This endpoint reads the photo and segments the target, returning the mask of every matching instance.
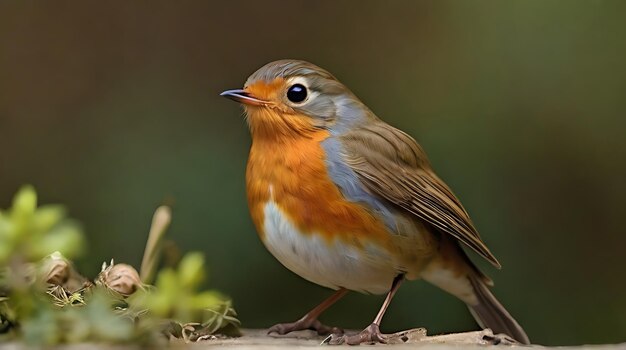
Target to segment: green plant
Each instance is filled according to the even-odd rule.
[[[199,252],[192,252],[183,257],[176,269],[170,268],[164,269],[158,273],[155,288],[148,288],[138,292],[129,298],[129,303],[134,308],[146,310],[154,316],[164,319],[176,320],[181,324],[182,328],[191,327],[195,335],[202,334],[215,334],[218,330],[229,335],[238,335],[237,327],[241,324],[236,317],[236,312],[232,307],[230,301],[217,291],[199,291],[199,286],[203,282],[205,274],[204,267],[204,257]]]
[[[69,258],[79,256],[83,251],[85,240],[78,224],[67,218],[63,207],[56,205],[37,206],[37,196],[32,186],[25,186],[16,193],[11,209],[0,211],[0,337],[21,340],[30,344],[51,345],[66,343],[95,342],[118,343],[138,342],[144,344],[154,344],[167,340],[162,334],[192,341],[202,340],[217,333],[236,335],[239,322],[229,300],[217,291],[202,291],[198,289],[205,277],[204,258],[200,253],[188,253],[181,261],[176,269],[170,267],[158,272],[155,286],[145,285],[134,267],[124,264],[104,264],[101,272],[93,282],[79,274]],[[150,277],[156,269],[159,253],[159,244],[171,219],[169,209],[162,207],[157,210],[146,251],[149,256],[145,258],[142,268]]]
[[[12,206],[8,211],[0,211],[0,266],[4,266],[16,260],[23,262],[32,262],[39,261],[56,250],[68,258],[78,257],[83,251],[84,241],[82,231],[76,222],[67,218],[65,209],[59,205],[46,205],[37,207],[37,196],[33,186],[23,186],[14,197]]]

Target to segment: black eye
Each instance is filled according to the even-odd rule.
[[[292,102],[297,103],[301,102],[305,100],[307,96],[307,88],[300,84],[295,84],[288,88],[287,95],[288,99]]]

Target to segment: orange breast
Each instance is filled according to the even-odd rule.
[[[262,239],[264,235],[264,207],[270,200],[274,201],[300,231],[307,235],[318,234],[328,240],[339,239],[357,246],[362,246],[367,242],[374,242],[387,247],[390,240],[390,235],[382,222],[361,205],[346,201],[340,191],[331,180],[327,172],[325,162],[325,154],[319,143],[330,135],[326,130],[317,130],[306,135],[288,135],[268,137],[254,136],[248,162],[246,179],[248,200],[252,218]]]

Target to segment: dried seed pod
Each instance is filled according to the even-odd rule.
[[[58,286],[64,285],[68,280],[70,278],[71,270],[72,269],[70,264],[59,252],[55,252],[48,256],[43,260],[40,272],[40,279],[46,283]]]
[[[134,293],[137,289],[142,288],[141,280],[136,269],[129,265],[125,264],[114,264],[112,260],[110,265],[103,264],[103,269],[98,278],[98,282],[99,282],[108,288],[124,296],[128,296]]]
[[[92,284],[90,281],[78,273],[71,262],[60,253],[57,251],[44,258],[40,263],[33,266],[33,269],[36,269],[36,275],[34,270],[32,276],[37,276],[37,280],[41,283],[45,283],[51,286],[61,286],[66,290],[73,293]]]

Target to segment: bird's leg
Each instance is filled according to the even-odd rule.
[[[345,343],[351,345],[357,345],[363,343],[387,343],[386,335],[382,334],[379,327],[383,317],[389,305],[397,290],[403,281],[404,279],[404,274],[400,274],[394,278],[392,285],[381,308],[373,322],[360,333],[352,335],[343,335],[339,337],[329,337],[326,341],[328,344],[337,345]]]
[[[337,301],[348,293],[348,289],[341,288],[336,292],[313,309],[306,314],[300,319],[294,322],[277,324],[269,328],[268,334],[275,332],[282,335],[295,331],[309,329],[317,331],[318,335],[333,334],[342,334],[343,330],[339,328],[326,326],[319,321],[318,318],[322,313]]]

